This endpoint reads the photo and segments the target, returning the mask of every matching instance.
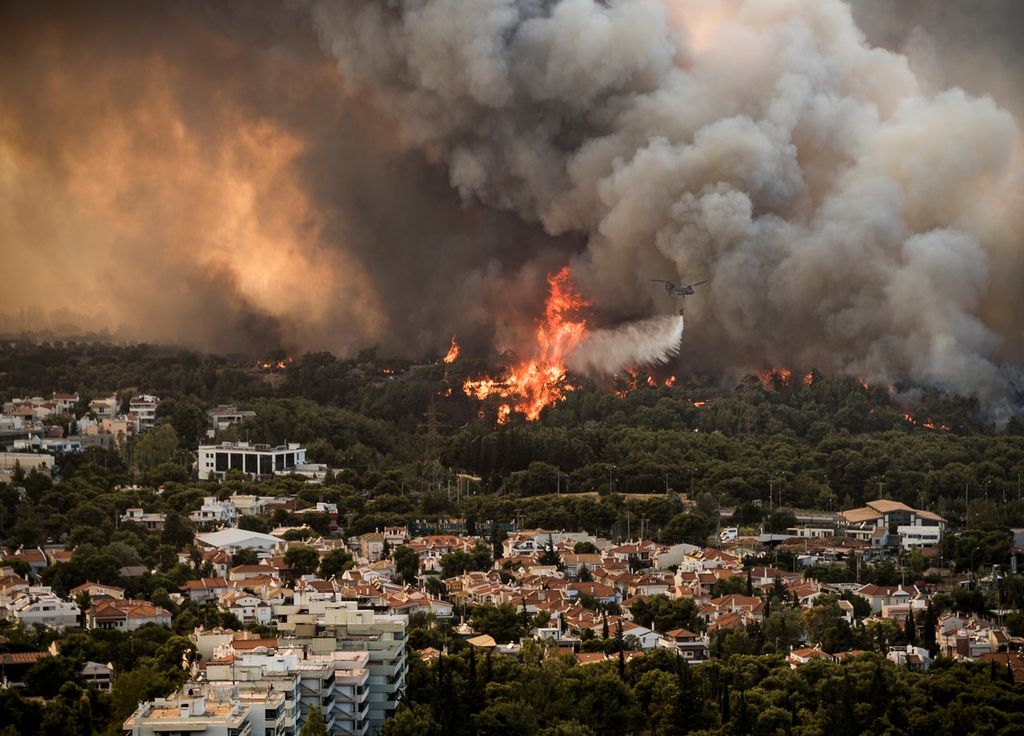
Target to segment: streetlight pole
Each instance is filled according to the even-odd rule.
[[[971,586],[972,591],[976,588],[974,572],[974,556],[975,552],[979,550],[981,546],[976,546],[971,550],[970,561],[970,576],[972,585]]]

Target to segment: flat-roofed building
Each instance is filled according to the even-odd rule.
[[[171,734],[188,734],[192,736],[264,736],[264,730],[254,731],[251,706],[225,694],[218,693],[189,683],[181,692],[168,698],[159,698],[141,704],[123,724],[124,733],[134,736],[167,736]]]
[[[215,429],[222,431],[233,424],[240,424],[246,420],[251,418],[255,418],[256,412],[249,410],[240,410],[234,405],[219,405],[214,409],[207,412],[211,426]]]
[[[121,517],[121,521],[128,522],[132,522],[140,525],[151,531],[162,531],[166,518],[166,514],[161,512],[146,512],[142,507],[133,507],[127,509]]]
[[[203,445],[198,448],[198,476],[200,480],[223,479],[229,471],[237,470],[254,479],[264,479],[279,475],[290,475],[300,467],[306,465],[305,455],[307,451],[295,442],[274,447],[263,444],[251,444],[247,442],[225,442],[218,445]]]
[[[337,652],[366,652],[368,656],[367,722],[371,733],[382,731],[385,718],[393,713],[405,689],[407,671],[406,652],[406,630],[409,617],[398,614],[379,614],[369,609],[359,609],[355,601],[309,601],[300,606],[279,606],[278,630],[287,636],[281,642],[302,648],[312,654],[328,655]]]
[[[158,397],[146,394],[141,394],[130,399],[129,404],[129,413],[135,416],[138,423],[139,431],[144,431],[154,426],[156,419],[156,414],[160,401]]]
[[[52,475],[55,464],[55,457],[47,453],[21,452],[0,452],[0,482],[10,482],[19,468],[27,474],[33,470],[48,475]]]

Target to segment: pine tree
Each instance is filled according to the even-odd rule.
[[[312,707],[307,714],[307,719],[300,732],[300,736],[326,736],[326,729],[323,714],[319,707]]]

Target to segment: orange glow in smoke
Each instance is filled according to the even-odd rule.
[[[512,399],[511,404],[504,404],[499,408],[498,423],[507,421],[513,409],[523,414],[529,422],[538,419],[543,409],[561,399],[573,387],[566,382],[566,360],[587,334],[586,322],[580,314],[589,304],[575,290],[568,266],[548,277],[549,293],[545,306],[545,316],[538,326],[536,332],[537,347],[535,356],[530,360],[508,368],[504,379],[483,378],[478,380],[467,380],[462,387],[467,396],[483,399],[493,396]]]
[[[455,336],[452,335],[450,347],[443,359],[444,364],[451,364],[459,357],[460,349]]]
[[[688,46],[693,52],[700,53],[714,47],[719,39],[721,26],[737,16],[739,3],[735,0],[674,0],[667,4],[670,22],[687,36]]]

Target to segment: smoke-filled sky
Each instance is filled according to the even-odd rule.
[[[686,301],[688,323],[679,359],[691,369],[755,368],[776,365],[846,371],[873,380],[928,382],[977,396],[997,412],[1009,402],[1024,355],[1022,225],[1024,215],[1019,82],[1024,10],[1016,0],[850,0],[347,0],[343,2],[9,2],[0,4],[0,247],[4,265],[0,327],[52,327],[55,319],[107,326],[133,338],[180,342],[216,351],[284,347],[345,352],[371,345],[412,355],[443,351],[452,332],[475,349],[521,347],[544,300],[545,274],[569,262],[602,330],[602,355],[650,356],[675,347],[676,326],[658,333],[647,318],[677,310],[653,278],[710,282]]]

